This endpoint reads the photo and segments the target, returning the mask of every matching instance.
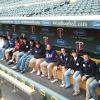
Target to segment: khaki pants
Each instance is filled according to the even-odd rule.
[[[38,58],[40,59],[32,58],[29,63],[29,67],[30,67],[37,70],[38,68],[39,70],[40,65],[44,60],[44,58]]]
[[[64,74],[66,70],[65,67],[60,65],[61,66],[54,66],[53,73],[54,80],[55,79],[59,78],[57,76],[57,70],[60,70],[61,69],[63,73],[63,78],[61,79],[64,79]]]
[[[52,74],[52,67],[56,64],[52,62],[53,63],[48,63],[45,61],[40,64],[40,65],[43,76],[44,75],[48,74],[48,78],[51,78]]]
[[[19,52],[20,51],[16,51],[13,53],[12,60],[15,60],[16,64],[18,61],[17,60],[17,56]]]
[[[32,58],[29,62],[29,67],[34,68],[36,62],[36,58]]]
[[[5,56],[6,60],[10,58],[9,53],[15,49],[13,48],[9,48],[5,50]]]
[[[94,79],[94,77],[91,77],[87,79],[86,84],[86,100],[89,100],[90,98],[89,85]]]

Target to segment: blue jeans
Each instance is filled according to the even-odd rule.
[[[24,72],[27,68],[27,66],[26,65],[31,58],[34,58],[34,55],[28,54],[25,56],[25,54],[22,56],[24,56],[21,62],[20,69],[20,70],[24,70]]]
[[[25,68],[28,68],[29,62],[33,57],[34,59],[34,55],[30,55],[30,57],[26,59],[25,66]]]
[[[19,52],[18,56],[17,54],[18,58],[18,62],[19,61],[21,57],[26,53],[24,52]]]
[[[94,100],[98,100],[98,97],[96,92],[96,88],[99,87],[100,87],[100,82],[99,84],[95,78],[90,84],[89,87],[90,94]]]
[[[22,70],[20,67],[24,58],[29,54],[27,53],[21,53],[20,57],[17,64],[16,65],[17,68],[21,70]]]
[[[80,91],[79,90],[79,79],[80,71],[75,71],[73,75],[74,85],[73,86],[73,90],[76,92]]]
[[[69,68],[64,74],[65,87],[67,88],[68,87],[71,85],[69,78],[71,74],[71,69]],[[74,91],[77,91],[79,88],[78,89],[79,85],[78,77],[80,73],[79,71],[75,71],[73,75],[74,85]]]
[[[5,49],[4,48],[0,48],[0,59],[4,58],[5,53]]]

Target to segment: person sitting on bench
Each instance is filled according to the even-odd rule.
[[[71,56],[70,55],[66,50],[65,48],[61,48],[61,53],[58,57],[57,62],[55,67],[54,65],[54,69],[53,74],[54,80],[51,81],[51,83],[54,83],[58,81],[57,76],[57,70],[62,69],[62,71],[64,74],[67,69],[68,68]],[[60,85],[64,85],[64,79],[62,77],[63,81],[62,79],[62,84]]]
[[[71,86],[69,78],[72,73],[74,82],[73,90],[74,88],[73,96],[77,95],[81,92],[80,91],[78,88],[78,84],[77,80],[78,82],[78,77],[80,73],[80,71],[81,65],[80,67],[82,60],[82,59],[78,54],[76,51],[77,50],[72,50],[72,54],[71,52],[72,57],[70,61],[68,70],[64,73],[65,87],[65,88],[69,88]]]
[[[95,62],[91,60],[88,54],[89,53],[84,53],[83,56],[83,60],[81,64],[80,75],[82,76],[78,79],[80,80],[81,78],[82,81],[86,81],[86,100],[89,100],[90,98],[89,87],[90,83],[94,80],[96,73],[96,67],[97,67]]]
[[[97,66],[97,72],[95,78],[89,85],[89,90],[88,90],[90,94],[90,96],[93,97],[89,100],[99,100],[96,92],[96,88],[99,87],[100,87],[100,62]]]
[[[57,54],[55,50],[53,48],[51,44],[47,44],[45,54],[45,59],[40,65],[40,66],[42,73],[41,77],[43,77],[48,76],[48,80],[50,80],[51,79],[52,71],[51,71],[57,60]]]

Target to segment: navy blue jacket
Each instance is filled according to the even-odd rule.
[[[23,42],[20,48],[20,51],[23,52],[28,52],[29,48],[29,47],[28,43],[24,44]]]
[[[8,43],[9,47],[10,48],[14,48],[15,46],[15,40],[13,39],[12,39],[8,40],[9,45]]]
[[[9,44],[8,40],[5,40],[3,48],[7,49],[8,47],[9,49]]]
[[[81,70],[80,68],[81,76],[88,75],[88,77],[95,77],[96,73],[96,71],[97,67],[95,62],[91,60],[90,60],[87,62],[83,60],[81,64]]]
[[[29,54],[32,54],[33,56],[34,52],[34,46],[30,46],[29,50]]]
[[[65,55],[61,53],[58,57],[57,62],[57,66],[62,65],[60,66],[65,66],[66,68],[69,67],[69,64],[71,57],[70,55],[66,53]]]
[[[96,81],[100,80],[100,63],[98,64],[97,65],[97,69],[95,78],[98,80]]]
[[[45,56],[45,49],[42,45],[38,48],[34,47],[34,56],[36,59],[40,58],[44,58]]]
[[[81,65],[80,67],[82,60],[83,59],[79,56],[77,56],[76,62],[72,56],[69,63],[69,68],[73,69],[75,71],[80,71]]]

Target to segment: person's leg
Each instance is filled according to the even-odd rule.
[[[8,54],[8,59],[9,61],[12,57],[12,53],[14,49],[15,48],[10,48]]]
[[[9,58],[8,56],[9,50],[10,49],[6,49],[5,52],[5,56],[6,62]]]
[[[87,79],[86,84],[86,100],[90,99],[90,94],[89,89],[89,85],[94,79],[94,77],[91,77]]]
[[[79,80],[80,74],[79,76],[80,72],[79,71],[75,71],[75,73],[73,75],[74,84],[73,87],[74,92],[73,95],[78,95],[80,93],[79,84]]]
[[[62,85],[65,85],[64,78],[64,74],[66,71],[65,67],[63,65],[61,68],[63,74],[62,77]]]
[[[13,62],[15,60],[16,62],[16,56],[19,52],[20,51],[16,51],[13,53],[12,60]]]
[[[19,70],[23,59],[23,57],[21,57],[18,62],[15,66],[16,66]]]
[[[29,73],[32,73],[36,71],[35,67],[36,59],[37,58],[32,58],[29,63],[29,67],[33,68],[33,70]]]
[[[18,56],[20,52],[17,52],[16,54],[15,63],[17,63],[19,59],[18,60]]]
[[[37,70],[37,74],[35,75],[40,75],[40,63],[42,63],[44,59],[42,58],[36,60],[35,69]]]
[[[24,56],[24,58],[23,58],[20,68],[21,66],[21,70],[26,70],[27,69],[26,64],[27,59],[29,59],[31,55],[26,54],[28,55]]]
[[[95,78],[89,85],[90,90],[89,88],[90,92],[90,94],[94,100],[98,100],[98,97],[96,92],[96,88],[99,87],[100,87],[100,82],[99,84]]]
[[[54,66],[53,71],[53,77],[54,79],[50,82],[53,83],[54,83],[58,81],[57,74],[57,72],[58,66]]]
[[[41,70],[42,74],[42,76],[47,76],[47,69],[48,63],[45,61],[43,61],[40,65]]]
[[[22,71],[26,69],[24,69],[25,65],[24,67],[25,63],[24,65],[26,58],[27,60],[28,53],[26,53],[20,58],[22,59],[21,61],[20,70]]]
[[[68,87],[71,85],[70,82],[69,78],[71,74],[71,69],[69,68],[64,74],[65,87],[67,88]]]
[[[19,59],[16,61],[20,61],[19,60],[24,54],[26,52],[19,52],[17,56],[18,56],[17,59]]]
[[[53,78],[56,79],[57,79],[57,70],[58,66],[54,66],[53,73]]]
[[[2,59],[2,48],[0,48],[0,59]]]
[[[5,57],[7,61],[9,60],[10,56],[10,54],[9,56],[10,52],[15,48],[7,48],[9,49],[5,50]]]
[[[29,58],[28,56],[25,62],[25,68],[28,68],[29,67],[29,63],[32,58],[34,58],[34,55],[30,55]]]
[[[16,65],[11,68],[14,69],[16,70],[17,69],[21,70],[20,67],[25,54],[22,55],[24,56],[21,56]]]
[[[73,77],[74,83],[73,88],[75,92],[79,91],[79,84],[78,77],[80,73],[79,71],[75,71],[74,75],[73,73]]]
[[[8,61],[8,65],[10,65],[14,63],[15,64],[16,64],[15,61],[16,63],[15,57],[16,59],[17,52],[18,52],[20,51],[15,51],[12,56],[11,60]]]
[[[58,81],[57,71],[60,70],[61,70],[63,74],[62,77],[62,84],[64,84],[64,79],[65,67],[60,65],[59,64],[59,68],[58,66],[54,66],[53,71],[53,78],[55,79],[50,82],[53,83],[54,83]]]
[[[52,69],[54,65],[54,63],[49,63],[47,67],[48,75],[48,79],[51,79],[52,73]]]
[[[1,56],[1,60],[4,60],[5,58],[5,49],[3,47],[2,49],[1,53],[2,52]]]

